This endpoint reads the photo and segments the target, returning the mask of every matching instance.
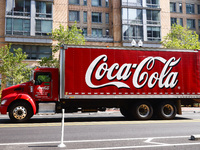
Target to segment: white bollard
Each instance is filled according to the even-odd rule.
[[[61,148],[65,147],[67,146],[63,143],[64,135],[64,117],[65,109],[62,109],[62,125],[61,138],[61,143],[57,146]]]

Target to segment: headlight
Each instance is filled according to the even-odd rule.
[[[2,100],[1,103],[1,105],[4,105],[5,104],[7,100]]]

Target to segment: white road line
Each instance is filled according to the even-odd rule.
[[[152,144],[165,145],[166,143],[155,142],[151,141],[155,138],[150,138],[145,141],[143,142],[147,143]]]
[[[95,142],[105,142],[120,141],[124,141],[139,140],[157,139],[164,139],[168,138],[166,139],[173,138],[188,138],[188,139],[191,137],[187,136],[169,136],[165,137],[153,137],[137,138],[130,138],[114,139],[105,139],[89,140],[82,140],[68,141],[64,141],[64,143],[80,143]],[[29,145],[44,144],[58,143],[61,141],[47,141],[43,142],[31,142],[23,143],[25,142],[21,143],[0,143],[0,146],[9,145]]]

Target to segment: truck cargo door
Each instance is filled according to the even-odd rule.
[[[51,73],[47,72],[38,72],[37,74],[36,72],[35,80],[34,91],[34,95],[35,99],[40,99],[42,101],[48,101],[52,99],[52,85],[51,81],[52,81],[51,77]]]

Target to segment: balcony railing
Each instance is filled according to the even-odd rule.
[[[104,35],[96,35],[98,36],[90,35],[86,35],[88,36],[84,36],[86,40],[86,41],[93,42],[113,42],[113,37],[112,36]]]
[[[141,0],[138,0],[137,3],[131,2],[122,2],[122,6],[136,6],[141,7],[142,5],[142,4]]]
[[[122,24],[130,24],[134,25],[136,24],[139,25],[137,24],[142,25],[143,24],[142,20],[138,19],[134,20],[127,19],[123,19],[122,22]]]
[[[150,25],[160,25],[160,21],[148,20],[147,19],[147,24]]]
[[[147,7],[154,8],[160,8],[160,5],[158,4],[153,4],[147,3],[147,5],[146,3]]]

